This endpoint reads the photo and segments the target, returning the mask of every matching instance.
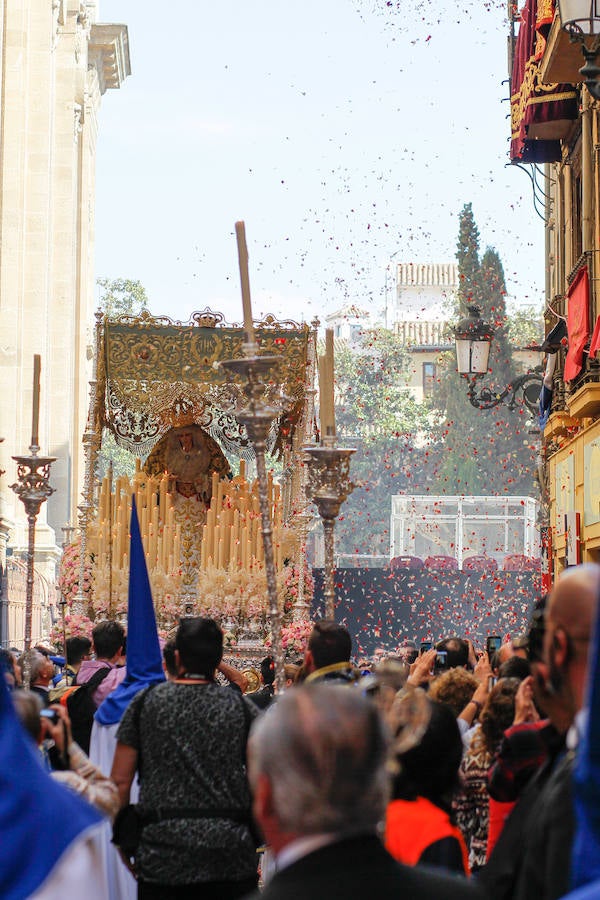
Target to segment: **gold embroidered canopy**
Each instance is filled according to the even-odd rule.
[[[102,323],[98,361],[98,426],[109,428],[119,445],[142,458],[147,457],[157,443],[171,428],[194,423],[200,426],[218,442],[224,451],[246,458],[253,456],[244,428],[237,423],[234,413],[243,397],[243,383],[234,379],[219,365],[220,361],[242,357],[243,327],[226,323],[222,314],[206,309],[192,315],[190,322],[180,323],[163,316],[155,317],[146,312],[138,316],[105,317]],[[265,401],[282,411],[273,423],[268,450],[280,452],[292,443],[294,431],[304,408],[309,370],[309,342],[314,335],[309,326],[268,316],[255,329],[261,354],[278,356],[281,361],[274,375],[275,380],[265,387]]]

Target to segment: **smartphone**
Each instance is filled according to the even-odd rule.
[[[56,725],[61,720],[56,710],[45,708],[40,711],[40,717],[46,719],[52,723],[50,724]]]
[[[432,641],[422,641],[420,645],[420,654],[423,654],[432,649],[433,644]]]
[[[445,671],[447,667],[447,651],[437,651],[434,667],[434,671],[438,672]]]
[[[496,635],[489,635],[486,640],[486,651],[490,659],[496,651],[500,649],[502,642],[501,637]]]

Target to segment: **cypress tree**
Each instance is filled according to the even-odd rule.
[[[441,415],[440,436],[445,446],[436,481],[436,489],[443,494],[490,495],[496,494],[529,495],[533,489],[534,451],[525,424],[529,419],[528,411],[522,407],[511,411],[503,404],[487,411],[472,407],[467,398],[467,382],[457,371],[454,351],[444,355],[434,403]],[[481,308],[483,318],[495,326],[487,377],[477,383],[476,391],[484,384],[492,390],[502,391],[514,376],[514,365],[507,331],[506,290],[502,263],[496,251],[488,248],[480,260],[478,231],[470,203],[464,206],[460,215],[457,254],[459,282],[455,306],[456,318],[467,313],[466,304],[477,303]]]

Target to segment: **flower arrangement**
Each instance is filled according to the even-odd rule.
[[[296,621],[282,627],[281,636],[282,649],[286,657],[291,657],[295,658],[303,655],[306,649],[309,637],[313,627],[313,623],[309,620],[304,619]],[[270,634],[265,641],[265,646],[269,649],[272,645],[272,637]]]
[[[197,613],[218,619],[227,618],[245,619],[265,616],[268,608],[266,577],[263,569],[241,570],[229,570],[209,567],[200,572],[198,587]]]
[[[64,628],[64,634],[62,620],[59,620],[53,627],[50,633],[50,640],[54,645],[63,647],[63,638],[66,634],[66,638],[75,637],[86,637],[90,639],[93,626],[93,622],[86,616],[69,612],[65,613]]]
[[[303,581],[301,586],[300,581],[300,577],[302,573],[301,567],[297,565],[286,565],[280,574],[281,588],[280,604],[283,604],[283,610],[284,614],[291,612],[301,593],[302,595],[301,599],[310,606],[314,589],[314,585],[311,568],[304,563]]]
[[[112,618],[121,619],[127,615],[129,578],[129,571],[125,569],[113,569],[111,578],[108,564],[101,566],[96,565],[93,572],[93,591],[91,604],[95,619]],[[181,610],[179,595],[181,572],[163,573],[153,569],[149,574],[158,627],[168,630],[178,620]]]
[[[58,587],[62,595],[69,604],[73,602],[79,593],[80,565],[81,538],[77,537],[73,542],[66,547],[61,558],[59,569]],[[89,556],[85,564],[82,591],[85,597],[89,598],[92,586],[92,566]]]
[[[155,611],[158,626],[159,630],[164,629],[169,632],[177,623],[181,614],[181,602],[178,591],[180,578],[179,573],[173,573],[171,581],[164,576],[161,577],[155,587],[154,580],[151,579]]]

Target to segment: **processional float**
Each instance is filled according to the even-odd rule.
[[[269,316],[257,321],[252,317],[244,224],[236,223],[243,306],[243,326],[227,323],[221,313],[206,308],[184,323],[142,312],[139,316],[96,316],[96,351],[87,425],[83,440],[86,456],[83,497],[79,510],[80,538],[67,550],[61,575],[63,591],[71,590],[71,619],[125,615],[128,571],[128,526],[132,498],[135,494],[159,626],[168,631],[181,615],[202,614],[220,617],[227,639],[234,642],[238,652],[247,640],[269,638],[280,689],[283,685],[282,625],[292,619],[308,620],[311,575],[306,566],[306,538],[312,523],[308,500],[315,499],[325,528],[325,613],[333,617],[333,521],[352,486],[347,473],[351,451],[336,448],[333,409],[333,341],[328,338],[326,352],[320,359],[320,401],[328,410],[319,446],[310,443],[315,431],[316,320],[311,326]],[[137,460],[134,476],[113,478],[111,468],[99,484],[94,475],[104,432],[111,432],[117,445],[133,453]],[[265,453],[277,458],[281,471],[277,479],[266,469]],[[239,459],[238,473],[233,473],[230,458]],[[255,465],[256,477],[248,475]]]

